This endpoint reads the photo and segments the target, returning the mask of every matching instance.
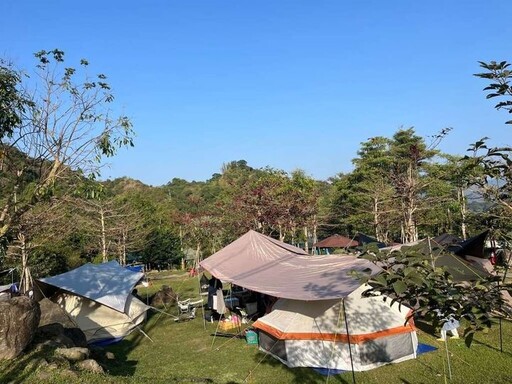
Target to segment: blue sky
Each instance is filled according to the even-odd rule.
[[[490,136],[494,145],[511,144],[509,127],[503,123],[510,117],[504,112],[497,112],[482,90],[486,82],[471,75],[479,71],[478,61],[512,60],[510,9],[507,1],[302,1],[181,0],[124,1],[3,0],[0,4],[0,56],[12,59],[22,68],[33,68],[32,53],[44,49],[63,49],[69,62],[87,57],[93,70],[107,74],[116,96],[116,108],[131,117],[136,130],[135,148],[121,151],[103,172],[105,178],[128,176],[152,185],[163,185],[175,177],[190,180],[208,180],[226,162],[243,159],[256,168],[268,166],[289,171],[299,168],[314,178],[324,180],[340,172],[349,172],[360,143],[374,136],[392,136],[398,128],[414,126],[418,134],[428,137],[447,127],[454,129],[439,148],[451,154],[464,154],[469,145],[484,136]]]

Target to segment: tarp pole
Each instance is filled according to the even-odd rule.
[[[203,301],[202,300],[201,310],[201,315],[203,319],[203,325],[205,331],[206,329],[206,323],[204,307],[204,302],[203,298],[201,294],[201,282],[199,270],[200,267],[199,260],[197,260],[196,263],[195,269],[197,273],[198,286],[199,292],[199,296]]]
[[[342,302],[342,304],[346,329],[347,334],[347,338],[349,350],[351,366],[353,383],[356,384],[355,374],[354,370],[353,357],[351,347],[350,336],[346,311],[345,303],[345,299],[343,297]]]

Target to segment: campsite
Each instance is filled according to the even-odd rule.
[[[254,231],[249,231],[189,271],[170,271],[143,273],[137,268],[120,266],[116,261],[100,264],[89,264],[53,277],[36,280],[34,297],[40,301],[42,318],[36,340],[14,364],[0,365],[3,378],[10,382],[66,381],[72,377],[89,382],[201,382],[208,383],[321,382],[362,383],[383,382],[468,382],[468,371],[476,382],[508,382],[512,377],[506,368],[512,359],[508,337],[512,337],[512,323],[508,317],[497,314],[488,330],[473,337],[470,349],[466,343],[469,321],[461,319],[465,328],[463,336],[440,340],[440,328],[425,318],[410,315],[411,308],[380,293],[365,294],[370,288],[356,272],[381,276],[381,268],[367,260],[348,255],[309,255],[300,249]],[[59,350],[75,350],[65,341],[77,327],[83,332],[88,347],[85,351],[99,362],[100,371],[93,372],[80,366],[84,357],[64,364]],[[59,335],[41,329],[54,328],[55,310],[47,314],[42,302],[47,299],[55,303],[67,320],[59,326],[70,330]],[[476,253],[486,236],[478,236],[455,248],[457,253]],[[457,278],[468,281],[480,270],[468,263]],[[491,355],[495,372],[490,381],[482,366]],[[262,300],[270,294],[279,299],[252,303],[260,293]],[[252,313],[261,303],[266,305],[258,316]],[[288,275],[287,281],[278,280],[280,275]],[[460,257],[458,264],[467,263]],[[428,250],[436,249],[433,242]],[[251,291],[235,287],[249,287]]]
[[[81,374],[82,382],[95,383],[245,383],[352,383],[350,372],[328,378],[309,368],[288,368],[278,361],[258,351],[257,346],[249,345],[243,339],[217,338],[212,348],[212,335],[218,324],[206,322],[206,330],[200,317],[190,321],[177,323],[167,316],[151,311],[147,323],[143,328],[154,341],[149,340],[137,331],[121,342],[108,348],[117,358],[108,365],[108,375]],[[503,321],[504,335],[503,353],[499,349],[499,340],[497,328],[493,328],[490,332],[479,334],[474,345],[468,349],[462,340],[450,341],[453,369],[453,383],[505,383],[511,380],[510,365],[512,358],[512,323]],[[364,372],[356,372],[357,383],[381,384],[408,383],[444,383],[443,374],[445,370],[442,345],[433,335],[420,330],[418,334],[420,342],[437,347],[438,351],[422,354],[417,359]],[[163,285],[168,285],[188,296],[193,297],[197,294],[197,278],[190,278],[186,273],[165,271],[151,275],[155,282],[150,288],[141,288],[141,296],[154,294]],[[27,365],[34,357],[29,355],[17,362],[0,365],[2,374],[14,382],[36,383],[41,382],[33,371],[25,369]],[[67,383],[70,379],[56,372],[51,383]],[[15,381],[19,378],[24,381]]]
[[[2,1],[0,69],[0,384],[47,383],[360,383],[512,383],[512,142],[512,60],[507,37],[511,30],[509,3],[497,0],[457,2],[309,1],[177,1],[91,0],[84,2]]]

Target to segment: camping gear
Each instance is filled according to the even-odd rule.
[[[230,320],[225,319],[220,321],[219,320],[219,324],[218,329],[222,331],[228,331],[233,330],[239,327],[239,326],[240,325],[236,324]]]
[[[248,330],[245,335],[247,344],[252,345],[257,345],[258,343],[258,333],[252,330]]]
[[[363,292],[370,287],[363,285],[343,299],[327,300],[308,302],[300,300],[279,299],[275,304],[272,312],[256,321],[253,326],[259,330],[259,347],[289,367],[315,367],[351,371],[364,371],[390,363],[395,363],[415,358],[418,342],[412,319],[407,319],[411,309],[397,303],[391,304],[392,300],[384,296],[362,297]]]
[[[122,267],[115,261],[101,264],[87,264],[65,273],[55,276],[37,280],[39,298],[48,297],[62,308],[84,333],[88,343],[107,343],[119,340],[131,332],[145,320],[147,311],[149,307],[132,295],[133,288],[143,277],[143,273],[131,271]]]

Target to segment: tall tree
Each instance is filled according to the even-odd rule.
[[[9,232],[19,234],[21,221],[24,215],[40,202],[55,194],[57,189],[61,195],[74,188],[76,179],[86,176],[94,177],[98,175],[103,157],[113,156],[120,146],[132,145],[132,124],[126,116],[112,117],[109,108],[114,99],[105,75],[101,74],[91,79],[85,72],[88,62],[82,58],[80,68],[64,67],[64,52],[57,50],[41,51],[35,54],[38,64],[28,80],[22,83],[20,76],[12,78],[10,84],[15,86],[17,94],[22,96],[22,104],[15,97],[9,108],[14,112],[2,121],[1,141],[0,145],[2,170],[0,183],[9,187],[2,189],[0,200],[3,207],[0,216],[0,238],[9,237]]]
[[[422,196],[429,182],[425,175],[425,166],[428,161],[437,154],[437,151],[428,149],[422,137],[416,135],[413,127],[405,130],[401,129],[394,134],[390,147],[390,154],[393,158],[391,176],[391,180],[395,190],[397,200],[399,204],[401,219],[401,239],[404,244],[418,240],[418,231],[417,214],[419,209],[421,209],[421,202]]]

